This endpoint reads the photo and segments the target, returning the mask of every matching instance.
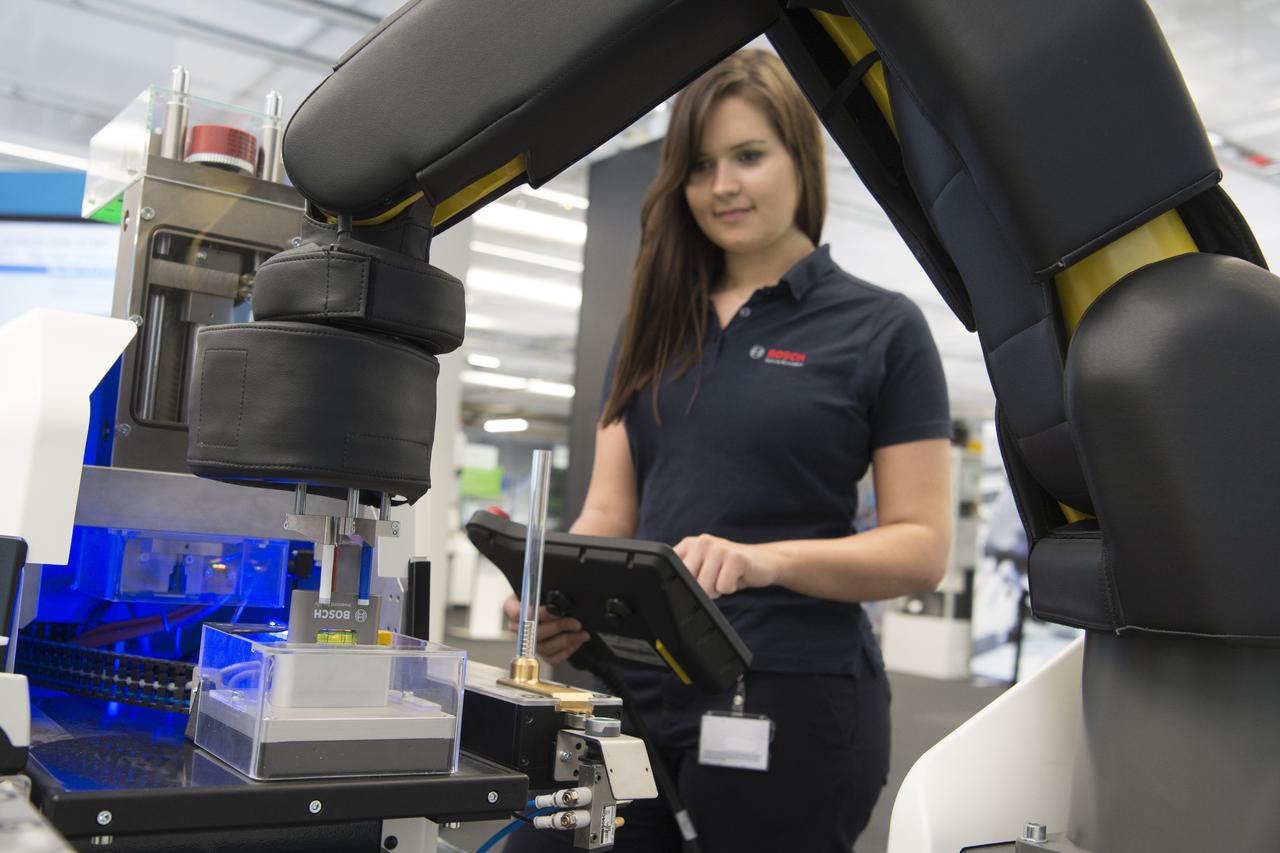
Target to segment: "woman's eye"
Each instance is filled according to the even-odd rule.
[[[759,151],[749,150],[748,151],[744,151],[739,154],[739,161],[745,164],[755,163],[763,157],[763,152]]]
[[[691,173],[697,174],[705,172],[710,169],[712,163],[708,160],[700,160],[694,162],[691,168]]]

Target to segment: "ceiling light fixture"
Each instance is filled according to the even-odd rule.
[[[460,375],[461,381],[467,384],[498,388],[506,390],[524,390],[528,384],[525,378],[502,374],[467,370],[463,370]]]
[[[508,418],[506,419],[491,419],[484,422],[483,427],[484,431],[490,433],[510,433],[527,431],[529,426],[528,421],[522,418]]]
[[[477,211],[471,218],[479,225],[502,231],[573,245],[584,245],[586,238],[586,223],[564,217],[520,208],[505,203],[492,203]]]
[[[497,388],[507,390],[523,391],[534,394],[568,399],[574,396],[575,388],[570,384],[537,379],[529,379],[522,377],[485,371],[463,370],[460,375],[461,381],[466,384]]]
[[[581,291],[578,287],[528,276],[515,275],[484,268],[471,268],[466,275],[466,285],[471,290],[577,310],[581,303]]]
[[[551,202],[570,209],[586,210],[589,206],[589,200],[584,196],[548,188],[534,188],[524,184],[519,190],[521,194]]]
[[[563,398],[573,398],[576,389],[570,384],[537,379],[530,379],[526,390],[532,393]]]
[[[469,248],[474,252],[532,264],[575,273],[581,273],[585,266],[579,261],[566,259],[540,253],[522,250],[483,241],[472,241]]]

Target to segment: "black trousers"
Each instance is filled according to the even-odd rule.
[[[699,765],[698,738],[702,714],[708,710],[728,710],[730,695],[710,697],[681,685],[670,676],[628,677],[657,747],[696,828],[703,853],[743,853],[780,851],[812,853],[848,853],[867,823],[888,774],[890,689],[880,667],[866,665],[857,676],[750,672],[746,681],[746,713],[768,715],[775,725],[768,772]],[[613,848],[620,853],[681,853],[682,837],[664,798],[635,802],[618,813],[626,819]],[[508,841],[507,853],[563,853],[569,840],[550,830],[536,831],[524,826]]]

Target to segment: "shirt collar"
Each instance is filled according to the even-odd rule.
[[[786,286],[795,302],[802,302],[818,281],[834,268],[830,255],[830,245],[823,244],[791,267],[780,279],[780,284]]]

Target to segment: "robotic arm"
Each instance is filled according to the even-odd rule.
[[[353,48],[296,113],[284,137],[284,161],[310,208],[298,245],[264,263],[256,278],[253,323],[204,329],[193,383],[188,462],[202,476],[350,491],[349,502],[377,503],[382,492],[415,500],[427,491],[438,355],[458,347],[464,331],[462,284],[427,262],[430,237],[522,181],[540,185],[748,39],[765,31],[828,129],[963,324],[979,333],[997,400],[1002,446],[1029,537],[1033,608],[1041,617],[1089,629],[1082,704],[1086,730],[1070,825],[1071,841],[1095,849],[1258,849],[1280,830],[1280,818],[1235,820],[1219,792],[1239,788],[1231,773],[1280,736],[1251,722],[1269,714],[1261,684],[1278,684],[1280,624],[1266,580],[1274,575],[1268,533],[1280,511],[1280,456],[1272,450],[1280,399],[1259,391],[1280,364],[1280,295],[1245,222],[1218,185],[1221,174],[1185,85],[1144,0],[615,0],[609,3],[412,0]],[[1202,704],[1179,701],[1210,681],[1225,695],[1213,718]],[[1184,748],[1207,730],[1217,731],[1208,763]],[[1156,695],[1168,726],[1142,725]],[[1272,767],[1250,784],[1280,790]],[[1142,769],[1157,763],[1162,784],[1150,785]],[[1166,815],[1160,827],[1125,816]]]

